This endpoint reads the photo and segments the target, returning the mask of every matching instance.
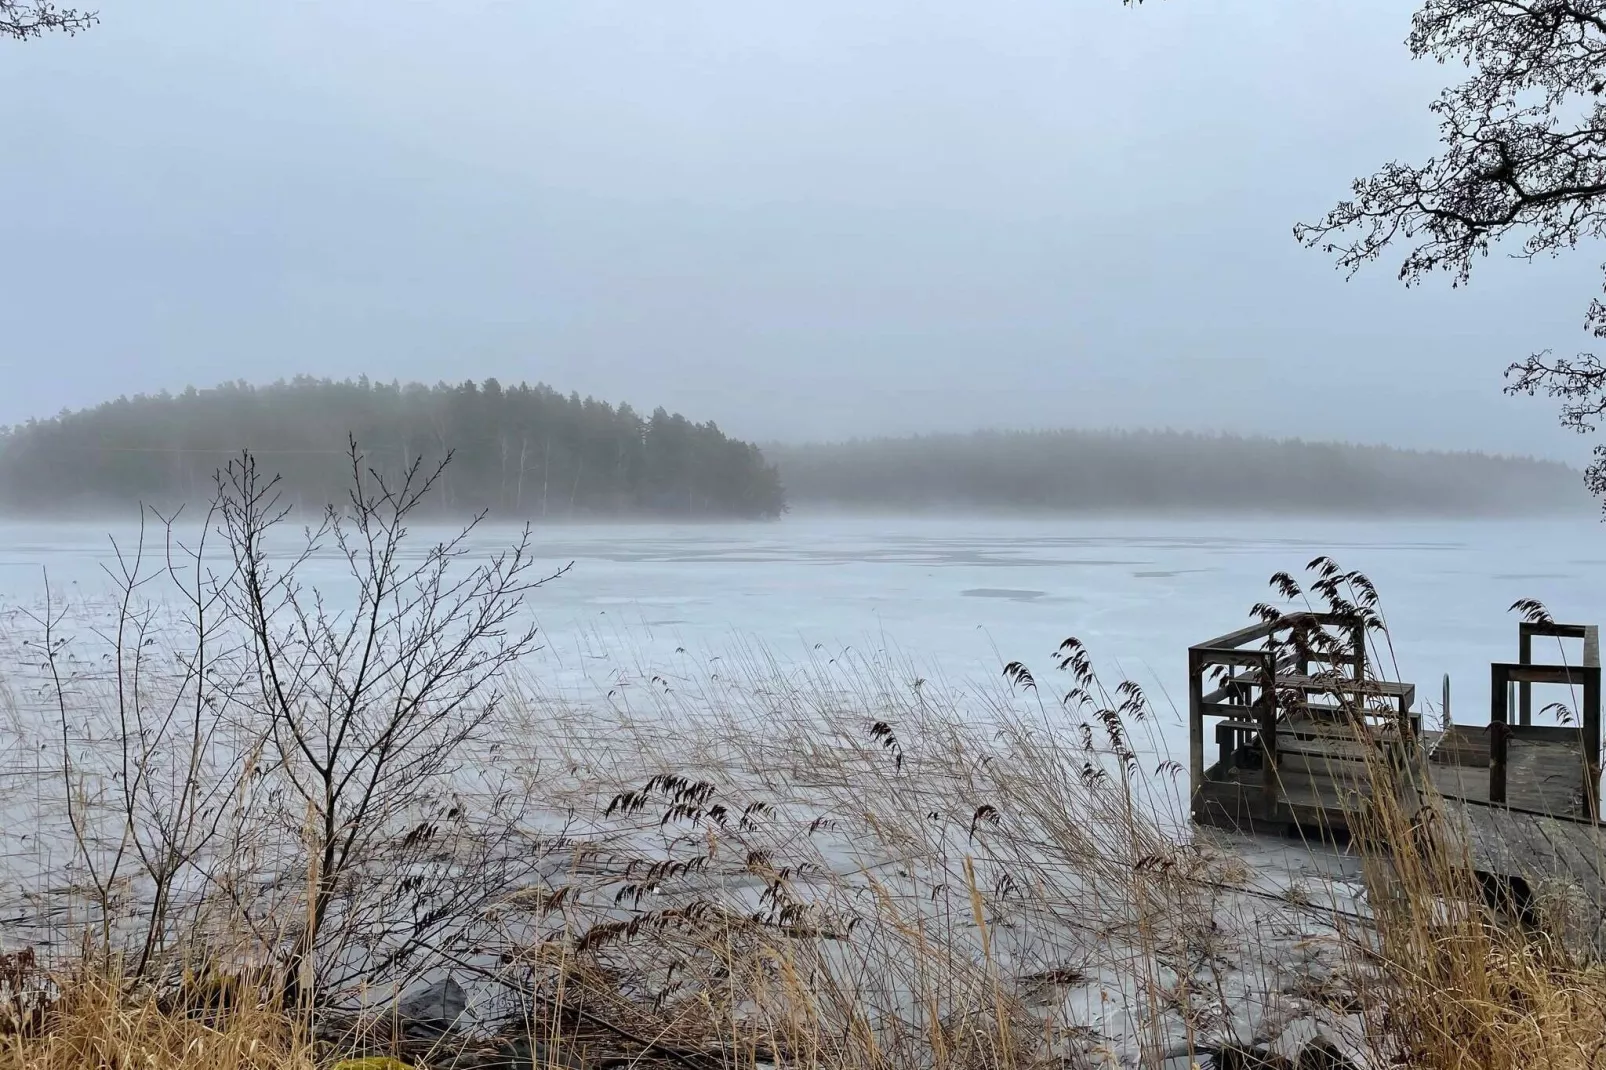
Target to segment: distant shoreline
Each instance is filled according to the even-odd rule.
[[[646,514],[620,514],[585,516],[517,516],[488,511],[482,521],[486,526],[560,529],[677,527],[696,528],[739,527],[745,528],[784,527],[802,522],[844,520],[941,520],[989,522],[1030,521],[1057,522],[1082,520],[1104,522],[1124,520],[1210,522],[1315,520],[1337,522],[1420,521],[1508,522],[1599,519],[1600,513],[1594,503],[1552,504],[1521,509],[1473,508],[1315,508],[1275,505],[1213,509],[1184,506],[1111,506],[1083,508],[980,505],[973,503],[930,503],[875,507],[822,501],[803,501],[777,517],[701,516]],[[61,510],[0,510],[0,525],[42,524],[99,527],[138,523],[139,506],[111,502],[104,507]],[[451,512],[420,517],[420,524],[459,526],[475,514]],[[181,517],[192,521],[205,514],[205,500],[183,504]],[[323,515],[321,508],[290,513],[297,524],[317,520]],[[165,516],[175,508],[169,503],[154,507]]]

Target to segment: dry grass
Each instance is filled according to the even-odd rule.
[[[14,1013],[0,1067],[302,1067],[386,1054],[437,1066],[653,1065],[693,1070],[770,1066],[919,1070],[1145,1065],[1258,1048],[1294,1060],[1279,1038],[1319,1033],[1354,1062],[1448,1069],[1606,1066],[1606,974],[1551,922],[1519,927],[1496,916],[1447,839],[1429,834],[1434,799],[1403,790],[1380,764],[1370,834],[1356,850],[1366,901],[1350,901],[1341,880],[1277,871],[1241,843],[1195,834],[1141,687],[1102,687],[1078,644],[1040,673],[1015,665],[991,692],[949,688],[890,658],[838,652],[784,665],[753,649],[727,651],[715,670],[610,664],[592,695],[548,692],[526,678],[438,780],[410,796],[441,808],[394,813],[340,889],[333,923],[342,934],[312,989],[286,958],[317,881],[304,839],[272,796],[271,768],[218,797],[225,833],[185,864],[152,945],[148,891],[137,874],[107,882],[107,861],[133,837],[118,799],[110,681],[90,669],[69,679],[68,734],[39,715],[26,687],[13,690],[14,754],[31,757],[35,776],[0,796],[8,821],[46,833],[12,863],[20,894],[4,902],[6,949],[37,944],[39,961],[6,960],[0,987]],[[409,1035],[390,1008],[397,994],[449,974],[467,989],[469,1012],[449,1038]],[[254,751],[249,706],[222,707],[208,760],[183,764],[213,776]]]
[[[10,1070],[87,1070],[91,1068],[148,1068],[160,1070],[309,1070],[318,1063],[313,1047],[291,1017],[254,1004],[203,1017],[178,1013],[152,993],[133,991],[102,969],[77,969],[58,977],[59,992],[36,1028],[0,1037],[0,1066]]]
[[[1566,898],[1541,898],[1529,919],[1512,918],[1511,904],[1489,904],[1491,890],[1478,881],[1460,838],[1447,834],[1445,808],[1426,777],[1401,790],[1398,776],[1374,767],[1374,802],[1368,826],[1367,881],[1373,912],[1371,924],[1351,934],[1352,953],[1378,962],[1377,986],[1364,994],[1376,1006],[1390,1055],[1404,1065],[1442,1070],[1521,1070],[1542,1066],[1578,1070],[1606,1066],[1606,969],[1599,960],[1595,933],[1579,930],[1565,914]]]

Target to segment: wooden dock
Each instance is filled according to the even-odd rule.
[[[1291,614],[1196,645],[1189,650],[1190,777],[1193,817],[1201,823],[1254,833],[1346,835],[1381,783],[1412,792],[1411,807],[1423,796],[1441,809],[1445,827],[1477,873],[1515,891],[1518,898],[1558,881],[1572,885],[1585,905],[1591,941],[1606,954],[1606,831],[1600,823],[1601,675],[1597,628],[1548,622],[1519,625],[1518,661],[1492,664],[1489,721],[1424,729],[1413,684],[1379,681],[1368,672],[1362,623],[1336,614]],[[1582,651],[1574,664],[1534,663],[1533,640],[1540,636],[1582,640]],[[1534,686],[1566,687],[1568,702],[1546,705],[1539,713],[1559,723],[1535,724]],[[1215,740],[1214,762],[1206,763],[1207,728]]]
[[[1495,880],[1503,892],[1521,908],[1563,887],[1574,902],[1572,924],[1578,927],[1579,943],[1592,947],[1597,954],[1606,955],[1606,830],[1598,823],[1526,811],[1495,804],[1444,799],[1447,831],[1457,839],[1451,850],[1465,851],[1474,873]]]

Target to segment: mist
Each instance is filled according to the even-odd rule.
[[[1576,349],[1579,307],[1598,286],[1588,261],[1489,266],[1469,289],[1403,290],[1383,269],[1348,282],[1320,255],[1297,248],[1289,229],[1343,196],[1353,175],[1434,144],[1430,102],[1444,73],[1406,57],[1407,10],[1383,0],[1315,0],[1301,5],[1095,2],[811,4],[688,2],[653,9],[611,2],[235,5],[159,0],[106,13],[93,32],[8,48],[0,90],[28,104],[0,118],[9,152],[0,192],[17,209],[1,220],[0,304],[10,325],[0,423],[15,424],[124,395],[293,377],[536,381],[646,411],[661,405],[750,441],[797,441],[969,430],[1123,426],[1508,452],[1582,462],[1578,439],[1557,429],[1550,405],[1501,397],[1501,369],[1536,348]]]
[[[1382,520],[1412,517],[1586,516],[1591,504],[1580,473],[1559,463],[1481,454],[1413,451],[1332,443],[1176,433],[1085,431],[921,436],[769,448],[765,454],[776,463],[790,503],[795,509],[897,513],[1002,513],[1140,516],[1148,514],[1199,516],[1294,515]]]

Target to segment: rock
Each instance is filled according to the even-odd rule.
[[[438,1035],[450,1031],[462,1021],[467,1009],[467,993],[451,976],[447,977],[399,1000],[396,1009],[397,1018],[404,1030],[413,1033]]]
[[[588,1064],[567,1046],[556,1052],[543,1041],[520,1038],[501,1043],[492,1051],[463,1055],[450,1065],[449,1070],[550,1070],[563,1067],[569,1070],[583,1070]]]
[[[1323,1036],[1304,1046],[1295,1065],[1297,1070],[1360,1070],[1356,1063],[1346,1056],[1335,1044]]]
[[[1295,1070],[1295,1063],[1262,1047],[1241,1047],[1234,1045],[1227,1045],[1220,1048],[1201,1051],[1201,1066],[1208,1070]]]
[[[1319,1024],[1312,1017],[1302,1016],[1287,1023],[1267,1045],[1268,1051],[1282,1059],[1290,1066],[1296,1065],[1296,1060],[1308,1046],[1323,1038]]]

